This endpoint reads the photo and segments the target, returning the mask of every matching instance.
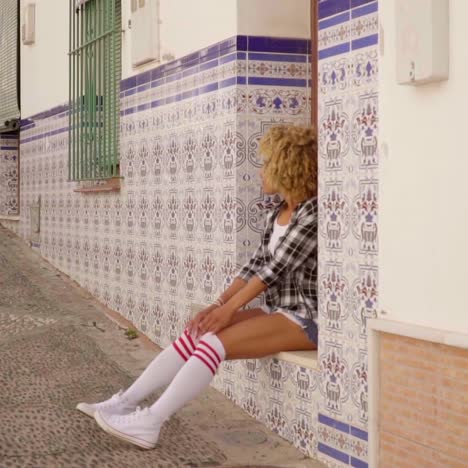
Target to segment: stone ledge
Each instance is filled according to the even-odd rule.
[[[270,356],[279,360],[291,363],[299,366],[305,368],[314,369],[318,369],[318,362],[317,351],[315,350],[313,351],[293,351],[281,352],[274,355]]]
[[[20,215],[0,215],[0,221],[20,221]]]

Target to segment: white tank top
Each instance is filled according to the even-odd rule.
[[[289,224],[283,226],[278,224],[278,218],[276,218],[273,225],[273,232],[272,232],[268,247],[271,254],[273,255],[280,238],[284,235],[289,225]]]

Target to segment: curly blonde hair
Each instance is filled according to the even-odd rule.
[[[301,201],[317,195],[317,135],[315,129],[288,125],[271,127],[261,140],[259,148],[264,162],[264,176],[266,180],[274,189],[286,194],[296,201]]]

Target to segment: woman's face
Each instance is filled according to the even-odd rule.
[[[271,195],[277,193],[277,189],[276,191],[267,181],[264,175],[264,166],[262,166],[262,168],[260,170],[260,175],[262,182],[262,189],[264,194]]]

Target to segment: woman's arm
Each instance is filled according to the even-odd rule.
[[[246,283],[257,273],[264,263],[264,256],[265,232],[264,232],[261,239],[260,243],[250,259],[240,270],[237,275],[238,278],[245,280]],[[267,227],[271,222],[272,217],[276,214],[275,209],[267,213],[266,223]]]
[[[288,235],[277,249],[273,258],[265,264],[262,247],[262,242],[252,257],[240,271],[233,283],[220,297],[222,304],[230,306],[226,309],[239,310],[279,280],[285,272],[295,270],[309,257],[314,254],[317,248],[317,214],[315,205],[310,205],[307,211],[291,229]]]
[[[263,238],[259,245],[248,262],[241,268],[237,275],[237,278],[243,279],[246,283],[250,280],[263,264],[264,260],[263,251]]]
[[[238,277],[236,277],[232,283],[219,297],[221,304],[225,304],[235,295],[247,285],[247,281],[242,278]]]
[[[202,333],[212,332],[213,333],[217,333],[229,324],[235,312],[247,304],[256,297],[267,289],[267,287],[257,276],[253,276],[244,287],[236,292],[227,302],[227,303],[207,314],[201,321],[199,325],[199,328]]]
[[[288,234],[278,246],[273,257],[258,270],[255,275],[265,284],[267,288],[271,287],[281,280],[285,273],[294,271],[302,265],[307,259],[316,254],[318,240],[317,235],[317,218],[315,209],[311,208],[309,213],[302,217],[290,230]]]
[[[228,309],[232,310],[232,314],[246,305],[267,289],[266,284],[260,280],[257,276],[253,276],[249,281],[228,300],[225,304]]]

